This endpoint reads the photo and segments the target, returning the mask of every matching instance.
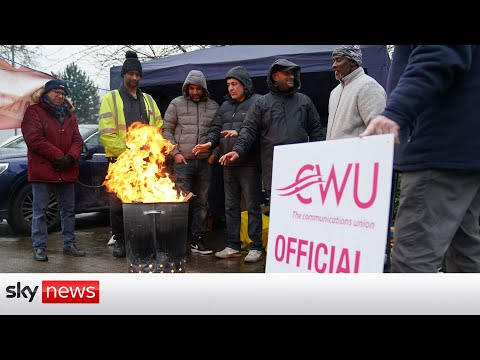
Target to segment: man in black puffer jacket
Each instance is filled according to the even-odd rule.
[[[248,211],[248,232],[252,242],[249,253],[244,260],[248,262],[254,262],[259,260],[263,250],[261,234],[262,230],[261,195],[262,186],[261,182],[260,145],[258,139],[247,154],[237,161],[226,165],[224,169],[225,211],[227,229],[227,242],[225,250],[215,253],[216,257],[222,258],[237,257],[241,256],[240,228],[241,224],[241,196],[243,191]],[[236,66],[228,71],[226,78],[229,93],[224,96],[226,100],[217,111],[208,135],[208,142],[196,145],[192,151],[198,153],[214,148],[219,144],[221,154],[224,155],[232,150],[244,119],[249,108],[262,95],[254,94],[252,81],[246,69],[240,66]]]
[[[300,77],[300,66],[285,59],[277,59],[268,70],[267,83],[270,92],[258,99],[250,108],[247,113],[239,134],[238,139],[232,150],[220,158],[220,163],[224,165],[243,157],[247,154],[256,140],[260,139],[263,183],[268,198],[270,198],[273,160],[273,150],[276,145],[280,145],[325,140],[325,130],[321,124],[320,117],[312,101],[307,95],[298,92],[301,86]]]

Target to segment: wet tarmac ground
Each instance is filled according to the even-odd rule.
[[[0,273],[127,273],[127,263],[126,258],[116,258],[112,257],[113,245],[106,245],[111,236],[109,226],[108,213],[78,214],[76,220],[76,229],[77,247],[88,254],[84,257],[74,257],[63,254],[62,249],[63,242],[60,231],[50,233],[47,242],[47,254],[49,259],[46,263],[33,260],[33,249],[30,236],[20,237],[13,234],[6,221],[0,222]],[[190,273],[264,273],[266,255],[264,251],[261,261],[246,264],[243,260],[247,253],[246,250],[241,257],[225,259],[218,259],[213,255],[187,254],[185,272]],[[217,231],[210,231],[205,234],[205,242],[214,252],[222,250],[225,246],[226,234],[222,229]],[[187,241],[190,242],[190,234]]]

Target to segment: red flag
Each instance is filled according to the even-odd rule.
[[[48,81],[55,77],[22,66],[18,68],[14,67],[4,60],[0,58],[0,130],[7,129],[20,128],[24,113],[27,107],[33,102],[31,96]]]

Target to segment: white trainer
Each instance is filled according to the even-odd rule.
[[[221,251],[215,253],[215,256],[219,258],[226,258],[235,257],[239,257],[241,256],[241,252],[239,250],[235,250],[229,247],[227,247]]]
[[[255,262],[261,259],[262,251],[258,250],[250,250],[247,255],[244,259],[245,262]]]
[[[109,240],[107,244],[108,245],[114,245],[116,241],[114,238],[114,236],[112,236]]]

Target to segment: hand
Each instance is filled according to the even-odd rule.
[[[198,144],[192,149],[192,153],[193,153],[196,155],[209,149],[211,149],[210,148],[212,144],[211,142],[209,142],[202,144]]]
[[[208,162],[210,165],[213,164],[217,157],[215,154],[213,154],[209,156],[208,161]]]
[[[187,164],[187,162],[183,156],[179,153],[177,153],[174,157],[174,162],[177,163],[182,163]]]
[[[222,156],[219,160],[219,161],[221,164],[222,165],[226,165],[231,162],[234,161],[239,158],[239,154],[233,151]]]
[[[220,134],[224,134],[224,137],[227,138],[234,137],[238,136],[238,134],[236,130],[225,130],[220,132],[222,133]]]
[[[72,165],[74,161],[72,157],[67,155],[54,159],[53,166],[56,171],[62,171],[66,169]]]
[[[358,136],[362,137],[372,135],[377,135],[393,133],[395,137],[395,144],[400,144],[399,138],[398,136],[398,132],[400,128],[398,124],[392,120],[385,116],[380,115],[372,119],[365,131]]]

